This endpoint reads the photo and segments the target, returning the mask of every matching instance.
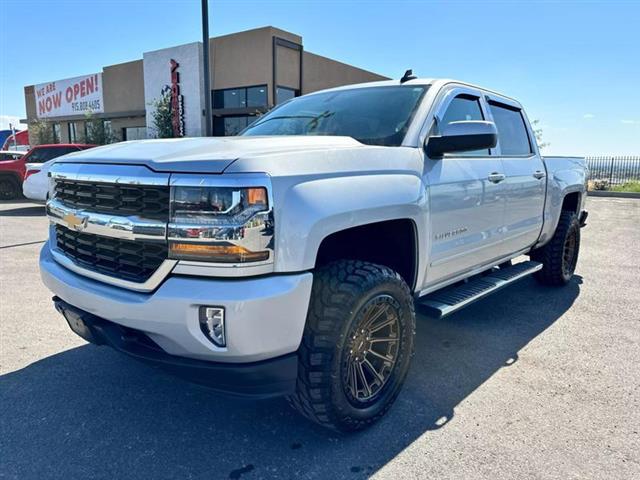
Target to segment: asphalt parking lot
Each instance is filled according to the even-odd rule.
[[[88,345],[72,333],[50,303],[50,295],[39,280],[37,257],[48,230],[42,207],[23,202],[0,204],[0,478],[146,478],[159,479],[358,478],[619,479],[640,479],[640,200],[588,198],[590,215],[575,279],[564,289],[544,288],[529,278],[442,321],[419,317],[416,356],[405,388],[389,415],[368,431],[347,437],[322,430],[295,415],[283,399],[256,403],[224,398],[165,375],[103,347]]]

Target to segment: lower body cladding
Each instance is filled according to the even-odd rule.
[[[269,276],[257,278],[224,280],[201,277],[170,276],[152,293],[133,292],[92,280],[70,271],[55,261],[47,243],[41,251],[40,266],[43,282],[55,295],[56,308],[63,314],[74,332],[93,343],[108,345],[137,359],[153,364],[196,383],[204,384],[225,393],[256,397],[271,397],[294,392],[297,373],[297,350],[303,335],[313,278],[311,273]],[[217,347],[200,329],[199,309],[204,306],[222,307],[225,313],[226,347]]]

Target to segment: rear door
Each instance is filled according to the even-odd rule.
[[[427,267],[427,287],[445,281],[489,262],[501,256],[502,250],[501,244],[504,208],[504,198],[501,173],[502,167],[501,160],[488,150],[448,154],[440,159],[425,158],[424,180],[428,187],[430,207],[430,261]],[[473,88],[461,87],[449,87],[436,102],[436,110],[431,131],[453,121],[470,120],[487,120],[487,115],[481,97],[481,92]]]
[[[497,152],[501,159],[504,176],[503,189],[506,200],[503,234],[505,254],[513,253],[528,247],[535,243],[540,233],[543,222],[543,213],[546,190],[546,175],[545,166],[537,150],[535,138],[524,113],[519,105],[507,99],[490,96],[486,98],[490,117],[496,125],[498,132]]]

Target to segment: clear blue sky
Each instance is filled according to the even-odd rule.
[[[232,1],[210,0],[211,36],[271,25],[302,35],[305,49],[396,78],[409,68],[422,77],[449,77],[477,83],[513,96],[523,103],[531,119],[540,119],[549,148],[547,154],[640,154],[640,0],[614,1],[355,1]],[[103,66],[140,58],[143,52],[200,39],[200,0],[0,0],[0,118],[6,120],[6,116],[24,118],[23,86],[100,71]]]

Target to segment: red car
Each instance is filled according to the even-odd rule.
[[[6,155],[7,159],[1,156],[0,163],[0,200],[6,200],[14,199],[20,196],[22,189],[22,184],[26,171],[26,164],[40,164],[66,154],[95,147],[97,145],[81,144],[53,144],[49,145],[39,145],[34,147],[22,156],[14,155]]]

